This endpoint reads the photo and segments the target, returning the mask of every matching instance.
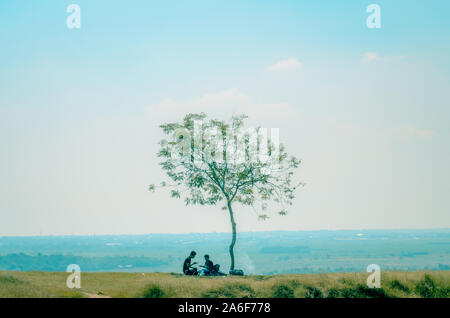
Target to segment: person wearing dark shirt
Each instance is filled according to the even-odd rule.
[[[195,268],[193,268],[191,267],[197,263],[191,263],[191,260],[196,256],[196,252],[194,251],[192,251],[188,257],[185,260],[183,264],[183,273],[186,275],[197,275],[197,269]]]
[[[210,259],[209,255],[204,255],[205,261],[205,265],[203,266],[208,274],[213,274],[214,269],[214,265],[212,261]]]

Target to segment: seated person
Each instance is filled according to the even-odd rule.
[[[220,271],[220,265],[218,264],[214,264],[213,271],[213,275],[216,276],[226,276],[226,274]]]
[[[192,267],[192,266],[196,264],[195,262],[191,264],[191,260],[196,256],[196,252],[195,251],[191,251],[190,255],[186,258],[183,264],[183,273],[186,275],[197,275],[197,269]]]
[[[203,266],[201,266],[205,268],[205,273],[210,274],[214,274],[214,265],[212,261],[210,259],[209,255],[205,254],[207,255],[204,255],[205,261],[205,265]]]

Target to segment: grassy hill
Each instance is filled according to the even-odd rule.
[[[351,298],[360,297],[450,297],[450,271],[388,272],[382,272],[380,289],[370,289],[366,287],[367,273],[294,274],[238,277],[188,277],[174,273],[81,273],[82,288],[70,290],[66,286],[66,279],[69,274],[64,272],[22,272],[0,271],[0,297],[89,297],[93,298],[104,297],[215,297],[305,297],[347,297]]]

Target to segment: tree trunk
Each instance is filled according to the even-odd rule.
[[[231,243],[229,247],[229,251],[231,259],[230,271],[233,271],[234,269],[235,262],[234,261],[234,247],[236,240],[236,224],[234,220],[234,217],[231,205],[231,202],[227,202],[227,204],[230,216],[230,219],[232,227],[232,239]]]

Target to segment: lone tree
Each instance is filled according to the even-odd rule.
[[[234,247],[236,240],[236,225],[233,209],[234,203],[250,206],[259,210],[258,218],[264,220],[269,216],[262,211],[267,211],[269,202],[273,201],[281,206],[280,215],[287,215],[286,206],[291,205],[294,198],[294,190],[303,183],[293,184],[293,170],[299,166],[300,162],[297,158],[288,156],[283,145],[278,143],[278,135],[273,133],[269,139],[267,129],[257,128],[244,128],[245,115],[233,116],[230,122],[220,120],[208,119],[205,113],[199,114],[187,114],[182,122],[164,124],[160,126],[167,137],[159,142],[160,146],[158,157],[162,158],[161,166],[172,182],[162,182],[159,187],[174,187],[171,191],[171,197],[178,198],[184,197],[185,205],[215,205],[219,202],[224,201],[223,210],[228,210],[232,229],[232,239],[229,249],[231,259],[230,272],[234,270],[235,265],[234,252]],[[155,192],[156,186],[152,184],[148,189]]]

